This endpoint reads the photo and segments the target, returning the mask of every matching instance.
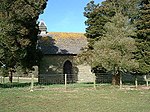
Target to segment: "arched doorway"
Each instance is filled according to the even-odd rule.
[[[73,70],[72,63],[68,60],[64,63],[63,68],[63,74],[67,74],[67,82],[69,83],[73,82],[73,71],[72,73]]]

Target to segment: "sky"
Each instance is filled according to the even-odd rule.
[[[86,27],[84,23],[86,19],[83,15],[84,9],[84,8],[86,5],[90,0],[48,0],[48,3],[46,9],[45,9],[43,14],[41,14],[38,21],[43,20],[45,23],[48,29],[46,30],[49,32],[85,32],[85,29]],[[96,4],[97,3],[100,3],[105,0],[94,0]]]

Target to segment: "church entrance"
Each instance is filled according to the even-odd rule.
[[[68,60],[64,63],[63,68],[63,74],[67,74],[67,82],[69,83],[73,82],[73,71],[72,73],[73,70],[72,63]]]

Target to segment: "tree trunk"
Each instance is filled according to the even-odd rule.
[[[112,85],[120,85],[120,75],[118,74],[114,74],[112,78]]]
[[[116,67],[114,67],[114,73],[112,79],[112,85],[120,85],[120,75],[119,68],[118,66],[116,70]]]
[[[9,75],[9,80],[12,84],[13,76],[13,72],[14,71],[10,70]]]

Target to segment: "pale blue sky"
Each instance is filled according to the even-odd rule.
[[[84,23],[86,19],[83,15],[84,9],[84,8],[86,5],[90,0],[48,0],[48,3],[46,9],[45,9],[43,14],[41,15],[40,16],[39,20],[44,20],[47,26],[49,32],[85,32],[85,27],[86,27]],[[100,2],[105,0],[103,0],[94,0],[96,4],[97,3],[102,3]]]

